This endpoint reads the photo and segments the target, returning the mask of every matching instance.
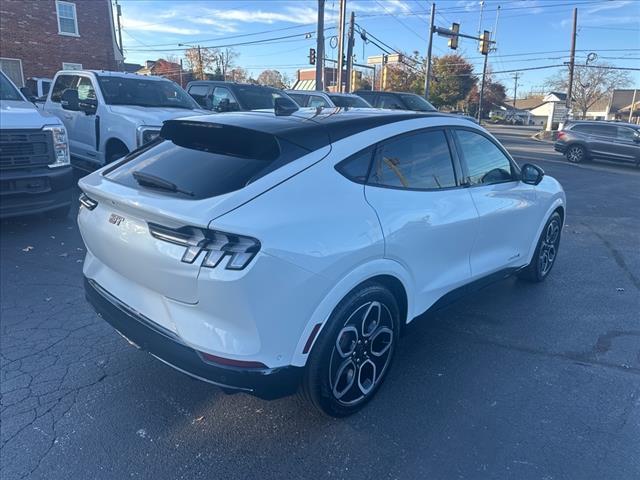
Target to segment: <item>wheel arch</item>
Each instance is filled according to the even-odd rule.
[[[354,290],[369,282],[376,282],[388,288],[396,298],[400,309],[401,321],[401,327],[413,318],[413,283],[409,273],[400,263],[387,259],[379,259],[360,266],[348,274],[333,287],[317,307],[303,330],[293,356],[291,364],[297,366],[304,366],[310,352],[332,313],[342,300]]]
[[[107,139],[105,143],[105,155],[104,159],[106,164],[113,153],[114,153],[120,150],[125,150],[129,153],[131,150],[124,141],[117,137],[112,137]]]
[[[527,265],[531,262],[537,246],[537,244],[543,229],[550,217],[556,212],[560,214],[562,221],[562,225],[564,228],[565,217],[566,219],[565,204],[564,199],[558,196],[552,203],[545,213],[543,219],[538,228],[530,246],[527,258]]]

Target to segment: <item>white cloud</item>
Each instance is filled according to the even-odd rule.
[[[167,23],[150,23],[144,22],[128,17],[122,16],[122,25],[126,30],[135,31],[159,32],[180,35],[196,35],[202,33],[201,31],[197,29],[177,27]]]

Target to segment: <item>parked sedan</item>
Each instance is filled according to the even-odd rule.
[[[389,373],[405,325],[440,302],[511,273],[533,282],[543,281],[555,266],[565,214],[565,195],[559,183],[531,163],[520,168],[495,138],[474,123],[439,113],[426,113],[353,110],[321,113],[305,109],[284,117],[264,112],[246,112],[166,121],[156,142],[79,181],[83,192],[78,221],[87,252],[84,264],[85,292],[99,315],[133,343],[177,370],[230,391],[240,391],[270,399],[299,391],[314,406],[328,415],[343,416],[356,412],[371,400]]]
[[[313,91],[291,90],[285,91],[300,107],[347,108],[374,108],[368,102],[359,96],[354,94]]]
[[[578,163],[594,158],[635,163],[636,166],[640,166],[640,126],[628,123],[596,121],[577,121],[566,125],[557,135],[557,140],[554,145],[555,150],[564,154],[569,162]]]
[[[363,98],[374,107],[379,108],[399,110],[408,110],[421,112],[438,111],[435,107],[422,97],[413,93],[364,90],[360,90],[353,92]]]

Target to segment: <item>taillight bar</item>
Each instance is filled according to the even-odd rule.
[[[201,266],[212,268],[217,267],[225,257],[229,257],[224,269],[233,270],[242,270],[247,266],[259,251],[261,244],[257,239],[251,237],[195,227],[182,227],[176,229],[152,223],[148,223],[149,231],[154,238],[186,247],[181,261],[185,263],[193,263],[202,251],[206,252]]]

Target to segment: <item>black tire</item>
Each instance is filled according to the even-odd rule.
[[[518,277],[529,282],[541,282],[549,275],[557,257],[560,242],[562,226],[562,218],[556,210],[550,217],[545,225],[539,238],[535,252],[531,262],[527,267],[518,273]]]
[[[587,161],[588,157],[586,149],[583,146],[576,144],[570,145],[567,149],[565,153],[566,159],[571,163],[581,163]]]
[[[400,318],[398,303],[393,294],[384,286],[375,282],[368,282],[349,293],[335,309],[314,345],[308,359],[300,391],[302,397],[325,415],[336,417],[343,417],[356,413],[369,402],[383,382],[390,369],[399,338]]]
[[[123,145],[117,145],[113,150],[109,152],[106,161],[107,164],[110,164],[118,160],[123,157],[129,153],[129,150]]]
[[[58,220],[62,220],[67,218],[69,214],[71,209],[71,205],[65,205],[67,206],[59,207],[48,212],[47,215],[53,218]]]

